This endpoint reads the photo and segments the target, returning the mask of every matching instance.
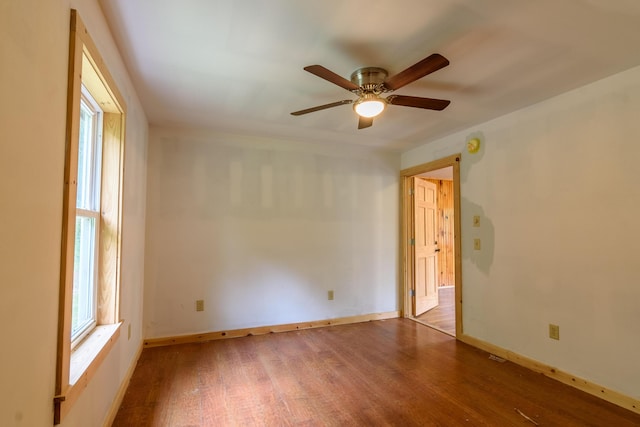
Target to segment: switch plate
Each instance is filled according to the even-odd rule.
[[[557,340],[559,340],[559,325],[549,324],[549,338]]]
[[[473,216],[473,226],[476,227],[480,227],[480,216],[476,215],[477,216]]]
[[[329,290],[328,293],[328,300],[334,300],[334,292],[333,290]]]
[[[196,311],[204,311],[204,300],[196,300]]]
[[[481,248],[481,242],[479,238],[475,238],[477,239],[474,239],[474,250],[480,250]]]

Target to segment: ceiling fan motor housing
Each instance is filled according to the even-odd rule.
[[[365,67],[354,71],[351,75],[351,82],[361,87],[366,91],[380,91],[381,87],[389,73],[384,69],[376,67]]]

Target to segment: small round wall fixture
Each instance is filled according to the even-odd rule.
[[[467,151],[472,154],[476,153],[479,151],[480,147],[480,142],[479,138],[472,138],[467,141]]]

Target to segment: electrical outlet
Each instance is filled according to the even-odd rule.
[[[479,238],[475,238],[477,239],[474,239],[474,250],[480,250],[481,248],[481,242]]]
[[[549,337],[552,339],[559,340],[559,325],[549,324]]]
[[[476,227],[480,227],[480,216],[476,215],[477,216],[473,216],[473,226]]]
[[[196,300],[196,311],[200,311],[198,312],[204,311],[204,300]]]
[[[329,290],[328,293],[328,300],[334,300],[334,292],[333,290]]]

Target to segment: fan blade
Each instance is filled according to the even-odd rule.
[[[358,127],[358,129],[361,129],[366,128],[372,126],[373,122],[373,117],[370,118],[359,116]]]
[[[318,106],[302,110],[296,111],[289,114],[296,116],[297,116],[317,111],[334,107],[342,105],[354,103],[353,102],[352,100],[341,100],[343,101],[339,101],[328,104]]]
[[[386,98],[386,100],[389,104],[419,108],[435,110],[439,111],[445,109],[449,105],[451,101],[438,99],[418,97],[398,95],[391,95]]]
[[[335,73],[320,65],[313,65],[304,67],[304,71],[305,70],[319,77],[337,85],[347,90],[352,91],[357,91],[359,88],[359,86]]]
[[[385,80],[384,87],[391,91],[396,90],[414,81],[419,79],[444,67],[449,65],[449,61],[440,54],[435,53],[395,75]]]

